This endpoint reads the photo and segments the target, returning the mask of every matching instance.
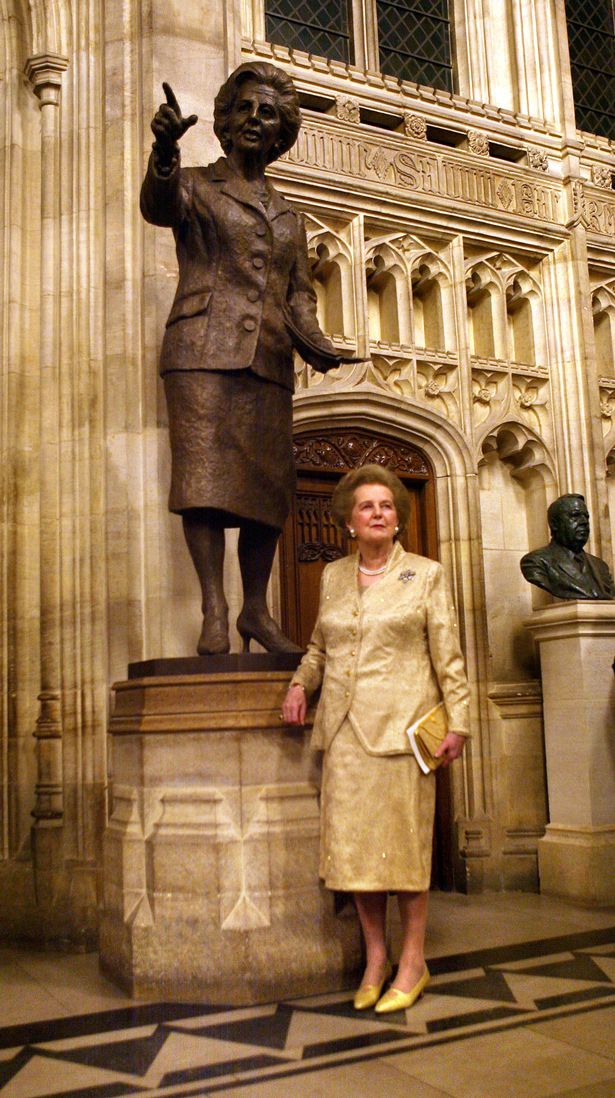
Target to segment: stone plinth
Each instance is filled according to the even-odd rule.
[[[360,963],[359,931],[354,912],[348,905],[336,915],[334,895],[323,888],[318,879],[319,811],[319,757],[309,750],[307,730],[288,730],[280,724],[280,707],[289,679],[289,671],[236,671],[132,678],[116,685],[115,710],[110,724],[113,758],[112,814],[104,837],[104,888],[100,953],[102,970],[133,994],[204,998],[217,1003],[243,1004],[339,989]]]
[[[615,602],[590,600],[556,604],[535,612],[526,622],[540,648],[550,823],[538,845],[541,892],[574,898],[590,905],[615,903],[615,680],[612,667],[615,651]]]

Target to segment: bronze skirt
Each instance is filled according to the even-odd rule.
[[[426,891],[430,884],[433,828],[435,807],[435,774],[423,775],[412,753],[380,756],[370,755],[362,747],[349,721],[346,718],[324,756],[321,801],[320,875],[328,888],[343,891]]]
[[[222,511],[233,517],[260,522],[281,529],[290,510],[295,488],[295,472],[292,449],[292,395],[290,391],[247,370],[223,372],[193,370],[167,373],[164,378],[169,420],[172,469],[169,509],[179,514],[194,508],[210,508]]]

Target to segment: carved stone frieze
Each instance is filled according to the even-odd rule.
[[[600,407],[603,437],[609,444],[607,448],[608,450],[612,444],[615,437],[615,378],[611,386],[601,383],[600,388]]]
[[[591,178],[594,185],[604,189],[612,190],[613,180],[613,170],[607,166],[599,165],[592,165],[591,172]]]
[[[529,378],[514,374],[512,380],[513,396],[514,400],[523,420],[539,433],[544,434],[548,426],[547,421],[546,408],[548,397],[548,381]]]
[[[533,169],[546,172],[548,169],[548,157],[547,153],[540,149],[528,147],[527,152],[528,166]]]
[[[574,183],[572,195],[573,203],[573,224],[581,223],[585,225],[588,232],[610,237],[615,236],[615,193],[608,199],[606,194],[602,197],[589,197],[589,193],[585,189],[583,182],[578,181]]]
[[[343,121],[354,123],[360,123],[360,105],[357,98],[350,96],[341,94],[336,96],[335,103],[335,107],[336,117]]]
[[[446,198],[460,206],[474,206],[552,223],[561,223],[564,215],[561,184],[551,180],[539,183],[525,179],[518,168],[508,168],[488,162],[479,167],[460,152],[432,150],[419,152],[409,151],[402,136],[392,133],[378,138],[368,134],[359,136],[340,130],[339,122],[324,116],[317,121],[305,119],[296,144],[271,172],[272,176],[295,166],[356,180],[356,184],[375,182],[385,185],[389,192],[403,194],[410,192]]]
[[[486,135],[477,131],[469,130],[468,133],[468,144],[471,151],[476,155],[485,156],[489,156],[489,142]]]
[[[450,420],[457,421],[459,417],[459,408],[455,393],[458,387],[457,382],[458,369],[456,365],[445,366],[420,357],[417,361],[417,388],[419,397],[426,401],[430,407]]]
[[[472,376],[473,418],[476,426],[484,423],[501,409],[509,384],[507,373],[488,370],[473,369]]]
[[[411,112],[404,112],[404,131],[407,137],[422,140],[426,138],[427,130],[427,124],[424,118]]]

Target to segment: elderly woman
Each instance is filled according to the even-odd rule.
[[[318,326],[315,295],[310,282],[305,231],[301,217],[265,178],[265,167],[295,144],[301,121],[297,94],[290,78],[274,65],[258,62],[240,65],[221,88],[214,104],[214,130],[226,155],[207,167],[181,168],[178,142],[197,117],[184,118],[170,86],[163,84],[166,98],[153,119],[154,144],[141,194],[141,212],[149,222],[174,229],[180,278],[163,340],[160,363],[167,400],[172,461],[169,508],[182,516],[186,541],[201,583],[204,621],[197,649],[200,654],[229,651],[228,610],[222,585],[226,527],[240,527],[238,553],[245,600],[237,625],[247,650],[251,637],[273,651],[296,650],[268,614],[265,597],[277,542],[291,505],[295,482],[292,448],[293,345],[314,367],[324,372],[343,361]]]
[[[322,685],[311,745],[324,751],[321,803],[321,875],[330,889],[353,892],[365,941],[367,967],[353,1003],[359,1011],[373,1006],[379,1014],[407,1008],[420,996],[429,978],[424,952],[435,799],[435,775],[424,775],[411,751],[406,729],[443,699],[450,727],[438,752],[445,766],[461,755],[468,732],[468,690],[456,628],[454,608],[440,564],[406,551],[396,539],[408,520],[408,494],[395,474],[377,465],[367,465],[344,476],[333,494],[335,520],[357,541],[358,552],[327,565],[322,577],[319,615],[308,649],[292,680],[283,705],[283,718],[290,724],[304,723],[308,698]],[[404,941],[394,984],[381,996],[381,991],[391,972],[386,950],[385,935],[387,892],[397,892]]]

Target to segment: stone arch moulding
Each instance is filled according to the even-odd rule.
[[[478,463],[479,465],[488,452],[496,452],[501,460],[511,468],[511,476],[522,481],[534,474],[538,474],[542,477],[547,493],[554,496],[557,486],[557,479],[555,471],[555,462],[544,443],[527,425],[509,420],[495,425],[491,425],[477,441]]]
[[[352,264],[352,255],[346,243],[338,235],[324,229],[309,236],[308,254],[314,286],[317,296],[323,329],[331,336],[354,337],[354,310]]]
[[[430,461],[435,474],[440,556],[454,591],[472,694],[471,711],[474,738],[464,756],[463,766],[452,774],[454,808],[460,830],[466,827],[466,839],[459,838],[459,846],[467,877],[472,875],[472,857],[483,859],[491,854],[489,827],[492,810],[492,788],[482,760],[488,757],[487,667],[484,640],[486,636],[482,563],[476,532],[479,528],[480,518],[475,464],[465,439],[451,423],[434,413],[386,394],[364,393],[307,393],[296,397],[294,408],[295,434],[349,427],[375,431],[420,449]]]
[[[368,296],[368,309],[370,321],[370,339],[378,343],[411,346],[409,271],[405,256],[389,241],[380,240],[376,243],[372,240],[367,243],[365,254],[366,268],[365,272]]]

